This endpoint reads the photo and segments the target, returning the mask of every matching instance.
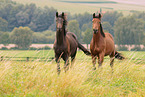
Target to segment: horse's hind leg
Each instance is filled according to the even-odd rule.
[[[114,61],[114,56],[113,58],[114,54],[110,55],[110,65],[112,69],[112,74],[114,70],[113,71],[113,67],[114,63],[113,65]]]
[[[114,72],[113,67],[114,57],[110,57],[110,65],[112,70],[112,74]]]
[[[96,56],[92,56],[93,69],[94,70],[96,70]]]
[[[71,56],[71,68],[73,65],[75,60],[76,52]]]

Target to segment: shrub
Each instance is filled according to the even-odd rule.
[[[132,49],[130,50],[133,51],[141,51],[141,48],[137,46]]]
[[[141,51],[145,51],[145,46],[142,50],[141,48]]]
[[[47,46],[45,46],[44,49],[46,50],[50,50],[51,48]]]
[[[51,48],[47,46],[40,48],[30,47],[29,50],[50,50]]]
[[[124,46],[119,46],[118,49],[120,51],[128,51],[128,48]]]
[[[4,47],[2,47],[1,50],[8,50],[8,48]]]
[[[36,50],[38,49],[34,47],[30,47],[29,50]]]
[[[13,47],[9,49],[13,50],[18,50],[20,48],[16,47]]]

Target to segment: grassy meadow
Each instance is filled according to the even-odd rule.
[[[140,4],[136,4],[132,3],[132,2],[132,0],[125,1],[121,0],[92,0],[91,1],[87,0],[12,0],[18,2],[18,3],[27,4],[33,3],[40,7],[48,6],[49,7],[53,7],[59,11],[62,12],[62,11],[72,13],[70,14],[81,13],[87,12],[92,13],[99,11],[101,7],[103,10],[104,11],[110,11],[114,10],[123,12],[125,14],[129,14],[131,10],[140,11],[144,11],[145,9],[145,5],[143,0],[139,2],[136,0],[133,1],[134,2],[136,2]],[[123,1],[121,2],[118,1]]]
[[[144,97],[145,95],[145,52],[120,52],[127,58],[125,59],[126,60],[120,61],[116,59],[114,62],[114,70],[113,74],[109,65],[109,59],[110,58],[106,57],[105,58],[102,68],[96,70],[92,70],[92,68],[91,57],[89,56],[84,55],[82,51],[78,51],[75,62],[70,70],[65,73],[63,69],[63,61],[61,61],[61,73],[59,76],[57,75],[56,66],[55,60],[47,61],[40,61],[39,59],[42,57],[47,57],[49,58],[50,56],[54,57],[54,54],[52,50],[28,51],[30,50],[27,51],[0,51],[1,56],[8,56],[12,57],[8,59],[4,59],[4,60],[0,62],[0,97],[56,97]],[[13,58],[17,56],[20,56],[18,57],[24,56],[39,57],[36,60],[27,62],[25,61],[14,61]]]

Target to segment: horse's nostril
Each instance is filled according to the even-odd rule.
[[[99,31],[97,29],[93,29],[95,35],[97,32]]]

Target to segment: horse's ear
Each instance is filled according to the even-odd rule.
[[[102,17],[100,13],[99,14],[99,18],[101,18]]]
[[[58,17],[58,12],[56,12],[56,17]]]
[[[95,12],[93,15],[93,18],[95,18]]]
[[[64,12],[62,12],[62,16],[64,17]]]

